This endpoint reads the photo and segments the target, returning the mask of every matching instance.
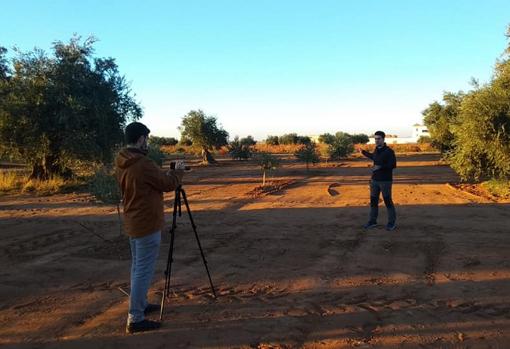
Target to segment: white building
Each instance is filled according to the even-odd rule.
[[[430,138],[430,134],[426,126],[418,124],[414,124],[412,128],[412,136],[410,137],[386,136],[385,141],[388,144],[402,144],[417,143],[420,137],[425,136]],[[374,138],[370,137],[369,144],[374,144],[375,142]]]
[[[423,136],[430,137],[430,134],[426,126],[425,125],[415,124],[413,127],[412,137],[416,139],[417,142],[421,136]]]

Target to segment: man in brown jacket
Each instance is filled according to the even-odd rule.
[[[146,126],[138,122],[133,122],[126,127],[125,132],[127,147],[120,151],[115,161],[116,167],[116,175],[121,188],[124,208],[124,230],[129,237],[132,257],[131,274],[131,288],[129,309],[126,332],[131,333],[152,330],[161,327],[159,322],[147,320],[143,317],[148,313],[158,311],[161,307],[156,304],[150,304],[147,300],[147,292],[153,277],[161,240],[161,231],[164,225],[164,213],[163,192],[173,191],[180,185],[183,174],[183,164],[177,163],[175,171],[164,172],[150,159],[146,156],[148,152],[147,142],[150,131]]]

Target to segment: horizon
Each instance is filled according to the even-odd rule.
[[[281,2],[262,1],[242,4],[230,1],[184,3],[153,1],[140,7],[135,1],[72,3],[59,0],[44,3],[35,1],[3,4],[7,17],[0,24],[0,32],[7,33],[0,43],[11,51],[14,45],[25,51],[38,47],[48,51],[54,40],[67,41],[76,33],[83,36],[93,35],[99,39],[95,46],[97,57],[115,57],[121,74],[125,75],[144,110],[142,121],[151,129],[153,135],[179,138],[178,126],[182,117],[191,110],[202,109],[206,114],[215,116],[231,137],[252,135],[257,140],[287,133],[315,135],[340,131],[370,135],[378,129],[403,137],[409,136],[414,123],[422,124],[422,111],[435,100],[440,100],[444,91],[469,90],[472,76],[482,83],[490,81],[494,65],[507,45],[504,33],[510,21],[504,13],[510,13],[510,2],[495,0],[477,4],[455,1],[445,4],[439,1],[410,4],[402,0],[382,3],[372,0],[359,1]]]

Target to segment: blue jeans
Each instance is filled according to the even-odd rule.
[[[158,231],[149,235],[138,238],[130,238],[130,243],[132,259],[131,274],[131,288],[129,308],[128,319],[128,323],[138,322],[144,320],[144,311],[148,304],[147,297],[147,293],[152,280],[161,242],[161,232]]]
[[[392,200],[392,181],[379,181],[371,180],[370,185],[370,217],[369,222],[374,224],[377,222],[379,198],[382,191],[383,199],[387,209],[388,215],[388,224],[395,224],[396,218],[396,212],[394,204]]]

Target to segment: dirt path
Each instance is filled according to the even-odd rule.
[[[301,165],[289,163],[279,173],[279,178],[296,181],[290,187],[272,195],[257,197],[246,195],[260,182],[260,173],[252,164],[242,163],[194,171],[186,187],[201,238],[220,297],[214,301],[209,293],[207,279],[188,222],[181,219],[176,239],[175,278],[163,328],[157,332],[132,336],[123,335],[128,300],[117,288],[129,289],[129,252],[127,240],[119,235],[115,208],[93,204],[86,195],[63,195],[41,198],[26,196],[0,197],[0,343],[10,347],[37,348],[108,348],[112,347],[221,348],[510,348],[510,206],[463,193],[445,185],[458,180],[451,169],[440,165],[435,154],[400,157],[394,185],[394,199],[397,204],[399,230],[390,233],[380,228],[365,233],[360,227],[368,216],[367,161],[349,161],[340,166],[329,164],[314,168],[307,173]],[[168,237],[165,233],[152,296],[157,301],[163,285],[163,269],[168,247]],[[328,195],[327,186],[338,182],[335,196]],[[380,224],[385,222],[385,209],[381,208]]]

